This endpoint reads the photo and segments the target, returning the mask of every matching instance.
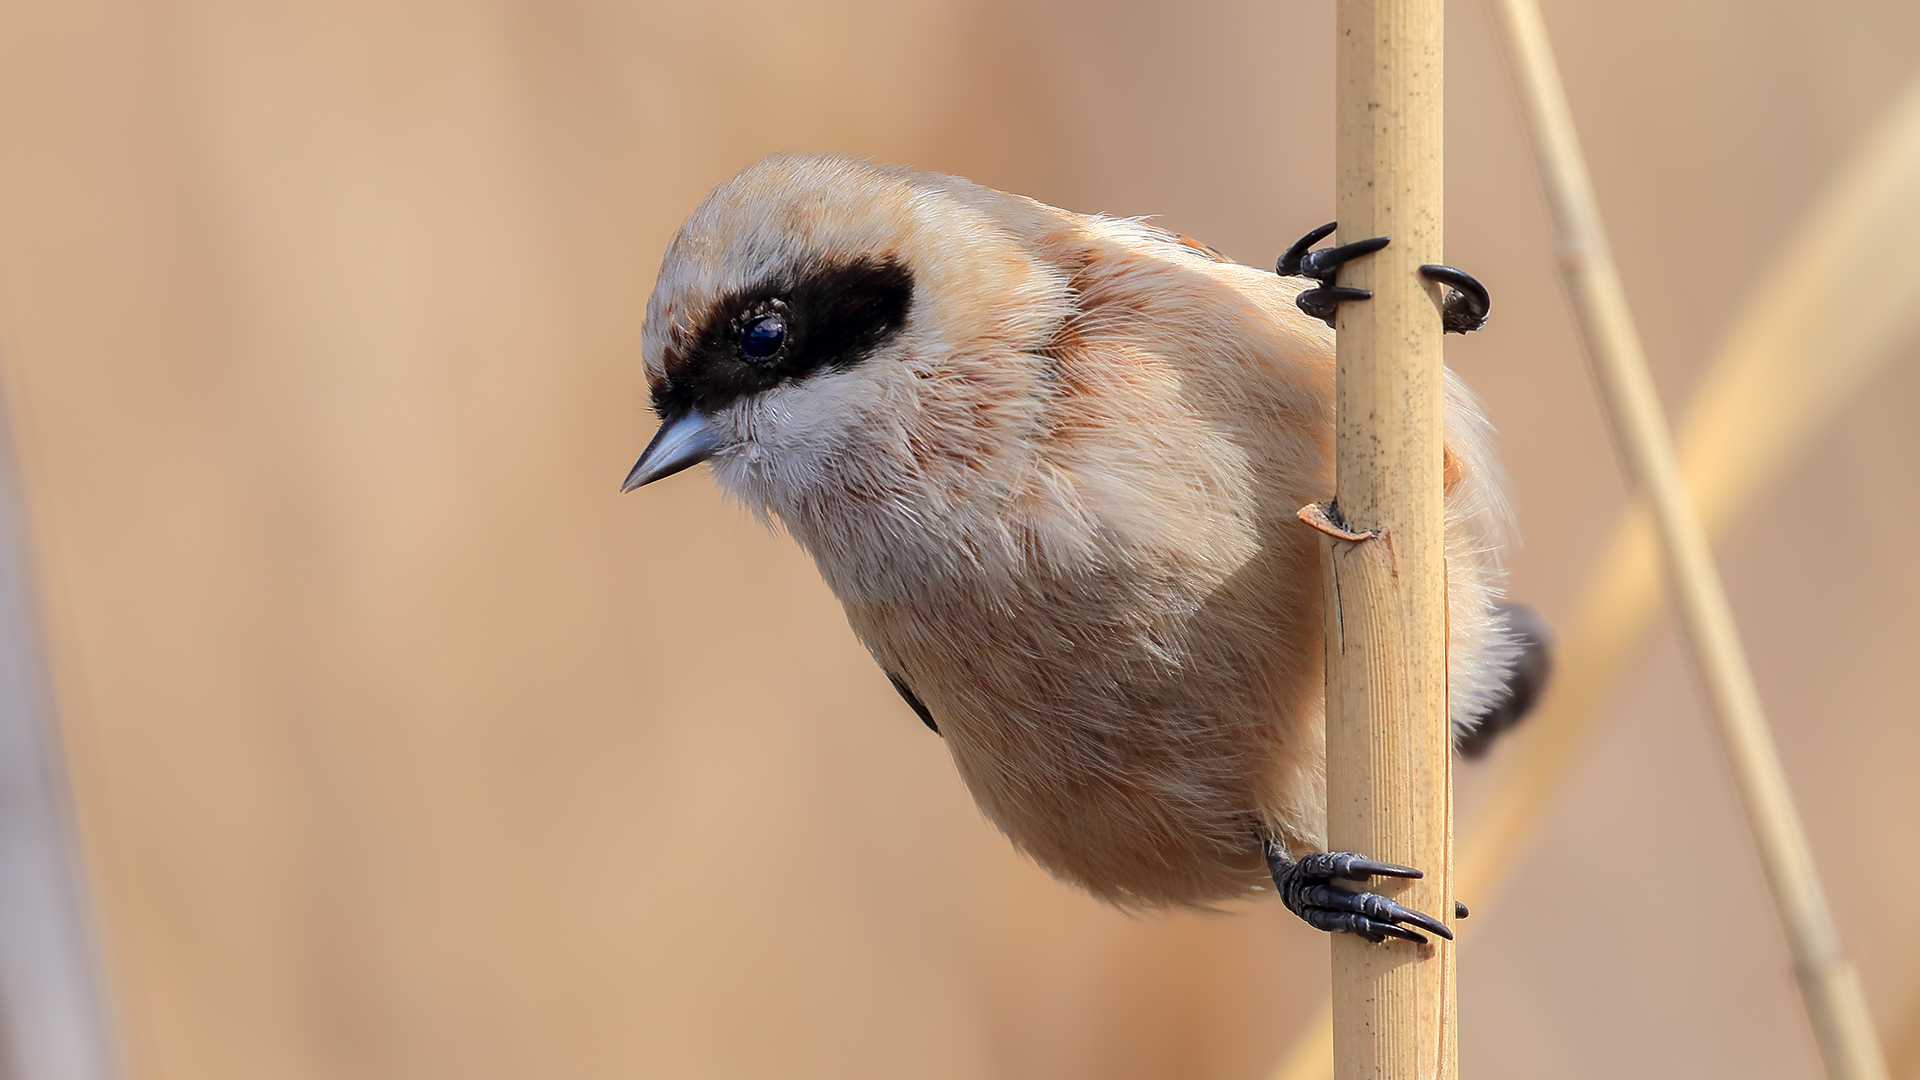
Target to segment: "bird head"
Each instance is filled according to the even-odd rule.
[[[622,486],[630,490],[709,461],[722,485],[749,504],[789,518],[795,509],[828,493],[899,501],[924,498],[944,467],[968,472],[971,478],[951,489],[979,495],[989,463],[1019,444],[1018,429],[1037,413],[1046,360],[1038,354],[1072,306],[1065,276],[1035,255],[1031,240],[1059,224],[1060,211],[959,180],[840,157],[779,155],[756,163],[706,197],[669,246],[648,305],[641,345],[652,405],[662,424]]]

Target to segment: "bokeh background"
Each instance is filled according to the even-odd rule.
[[[0,0],[0,370],[20,495],[14,508],[56,795],[70,805],[82,974],[61,985],[77,1003],[95,986],[110,1055],[44,1053],[33,985],[1,1002],[10,1080],[600,1077],[1252,1078],[1267,1075],[1324,993],[1326,943],[1272,905],[1215,915],[1123,916],[1048,880],[981,821],[945,756],[859,647],[802,553],[722,499],[701,470],[622,499],[615,487],[651,432],[637,350],[644,301],[668,238],[704,191],[770,150],[839,150],[956,173],[1078,210],[1147,215],[1258,265],[1332,214],[1332,5],[978,0],[681,3],[603,0]],[[1817,1076],[1762,882],[1682,648],[1666,629],[1650,636],[1508,890],[1480,904],[1461,970],[1463,1072],[1476,1077]],[[1845,155],[1920,67],[1920,8],[1904,0],[1546,0],[1546,15],[1657,380],[1676,413],[1759,272]],[[1819,860],[1899,1077],[1920,1078],[1920,709],[1910,683],[1920,634],[1920,342],[1911,342],[1720,544],[1726,578]],[[1448,256],[1495,290],[1491,329],[1448,347],[1501,429],[1527,543],[1514,557],[1513,594],[1564,618],[1626,498],[1559,290],[1544,207],[1486,10],[1459,0],[1448,11]],[[1483,772],[1461,767],[1469,808]]]

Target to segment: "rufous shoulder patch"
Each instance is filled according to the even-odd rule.
[[[1198,252],[1217,262],[1229,262],[1226,256],[1211,246],[1190,237],[1178,234],[1171,234],[1176,241],[1181,245]]]

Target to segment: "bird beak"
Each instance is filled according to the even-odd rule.
[[[626,478],[620,490],[624,493],[708,460],[719,449],[719,439],[708,418],[698,411],[691,411],[682,416],[663,423]]]

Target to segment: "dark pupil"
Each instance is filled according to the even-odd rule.
[[[761,358],[770,356],[780,349],[786,337],[787,329],[784,318],[777,314],[768,314],[755,319],[746,325],[741,334],[740,347],[748,357]]]

